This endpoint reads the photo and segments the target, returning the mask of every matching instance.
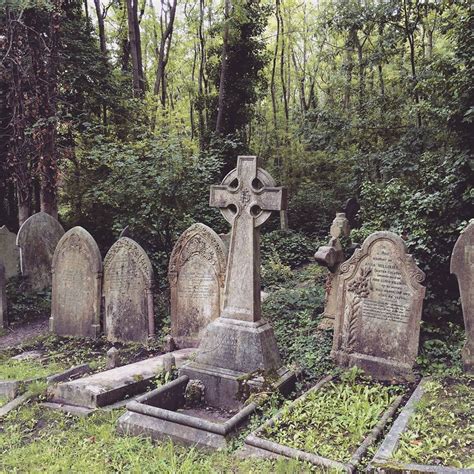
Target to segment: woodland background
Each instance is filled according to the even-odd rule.
[[[67,228],[80,224],[92,233],[104,253],[127,224],[148,252],[155,267],[158,293],[166,291],[166,264],[177,236],[194,222],[201,221],[220,233],[228,230],[218,210],[208,207],[209,185],[218,183],[235,164],[237,154],[256,154],[278,183],[289,187],[289,230],[280,230],[278,215],[266,226],[263,241],[264,284],[275,284],[293,269],[307,263],[327,234],[334,214],[348,198],[356,196],[362,206],[351,239],[359,243],[374,230],[391,230],[402,235],[421,269],[428,275],[424,319],[444,324],[447,319],[460,319],[457,284],[449,275],[449,259],[455,240],[472,215],[472,155],[474,24],[469,1],[371,0],[296,1],[292,0],[32,0],[0,1],[0,221],[14,231],[30,215],[40,209],[57,216]]]

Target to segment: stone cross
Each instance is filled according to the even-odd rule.
[[[230,246],[229,250],[222,317],[250,322],[256,322],[261,319],[260,294],[260,255],[259,228],[270,216],[272,211],[279,211],[287,208],[287,193],[285,188],[275,186],[273,178],[265,171],[258,167],[257,156],[239,156],[236,168],[225,177],[221,185],[211,186],[210,201],[210,206],[220,208],[222,215],[232,226]]]

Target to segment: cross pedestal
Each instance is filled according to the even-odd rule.
[[[210,201],[211,206],[220,208],[222,215],[232,226],[227,267],[222,315],[207,326],[195,360],[183,368],[180,372],[192,378],[202,380],[205,386],[205,400],[208,404],[224,408],[236,408],[240,406],[239,394],[243,393],[245,379],[249,374],[256,373],[269,375],[284,389],[292,384],[295,376],[282,366],[273,330],[269,323],[261,318],[260,247],[260,227],[270,216],[272,211],[284,210],[287,206],[286,188],[276,187],[273,178],[265,171],[258,167],[257,156],[239,156],[236,168],[225,177],[221,185],[211,186]],[[262,377],[252,384],[264,383]]]

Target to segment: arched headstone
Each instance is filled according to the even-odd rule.
[[[41,290],[51,286],[51,267],[52,259],[56,246],[60,239],[64,234],[64,230],[59,222],[48,214],[44,212],[39,212],[27,219],[20,228],[17,237],[17,245],[20,249],[20,261],[21,273],[27,280],[29,288],[33,290]]]
[[[151,262],[142,247],[131,239],[124,237],[118,240],[110,249],[104,260],[104,272],[103,289],[105,313],[105,333],[109,341],[129,341],[144,342],[154,333],[153,322],[153,305],[152,290],[153,274]]]
[[[333,356],[338,364],[344,367],[357,365],[375,378],[385,380],[413,380],[412,370],[418,351],[420,323],[425,289],[421,284],[425,277],[424,273],[418,268],[407,251],[404,241],[398,236],[390,232],[376,232],[368,237],[364,242],[361,249],[356,250],[352,257],[340,265],[340,272],[338,297],[339,301],[335,324],[333,347]]]
[[[219,317],[221,309],[225,282],[226,260],[226,248],[221,238],[209,227],[201,223],[197,223],[188,228],[180,237],[175,245],[170,260],[168,273],[171,297],[171,334],[176,345],[181,348],[188,347],[197,347],[203,331],[209,323]]]
[[[3,263],[5,270],[5,278],[7,279],[18,275],[19,263],[19,250],[16,244],[16,234],[10,232],[6,226],[2,226],[0,229],[0,262]]]
[[[52,263],[52,309],[50,321],[50,330],[58,335],[69,336],[96,337],[100,334],[100,317],[102,266],[102,258],[97,244],[91,235],[81,227],[74,227],[63,236],[56,247]]]
[[[466,342],[463,348],[462,355],[465,372],[474,372],[474,220],[463,231],[456,242],[452,252],[450,268],[451,273],[456,275],[459,287],[466,334]]]

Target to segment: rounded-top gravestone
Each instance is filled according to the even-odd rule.
[[[2,226],[0,229],[0,262],[3,263],[5,270],[5,275],[6,279],[8,279],[17,275],[18,275],[19,259],[19,250],[16,244],[16,234],[10,232],[6,226]]]
[[[51,268],[52,258],[57,244],[64,234],[64,230],[59,222],[47,213],[39,212],[27,219],[20,228],[17,237],[17,245],[20,249],[20,261],[21,273],[27,280],[28,287],[32,290],[42,290],[51,286]]]
[[[131,239],[124,237],[118,240],[110,249],[104,260],[104,272],[103,289],[105,312],[105,333],[109,341],[125,341],[145,342],[154,332],[153,296],[152,292],[153,274],[151,262],[142,247]]]
[[[101,280],[102,276],[102,258],[97,244],[91,235],[81,227],[75,227],[63,235],[56,248],[52,263],[52,310],[50,322],[50,330],[58,335],[67,336],[97,337],[100,331]]]
[[[332,354],[338,364],[344,367],[357,365],[375,378],[392,381],[414,380],[412,370],[418,351],[420,323],[425,289],[421,284],[425,277],[424,273],[418,268],[407,251],[404,241],[398,236],[390,232],[375,232],[364,241],[362,248],[357,250],[350,259],[341,264],[338,296],[339,302],[336,318]]]
[[[221,238],[209,227],[201,223],[197,223],[188,228],[180,237],[175,245],[170,259],[168,276],[170,285],[171,303],[171,334],[177,346],[181,348],[198,346],[203,331],[209,323],[219,317],[222,305],[226,268],[226,248]]]

